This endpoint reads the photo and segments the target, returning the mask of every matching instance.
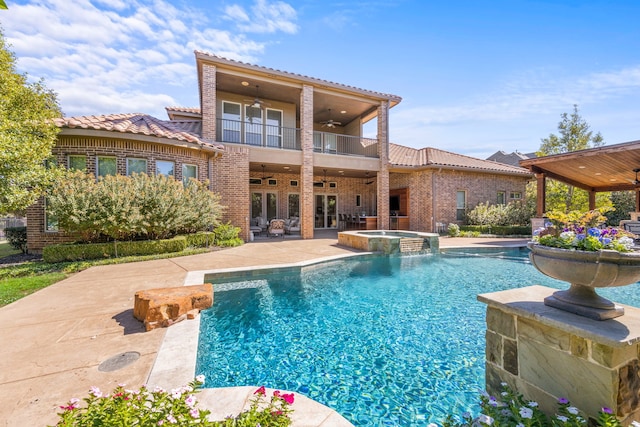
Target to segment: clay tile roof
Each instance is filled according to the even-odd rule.
[[[389,160],[392,165],[417,168],[432,167],[437,167],[474,170],[476,171],[526,175],[530,174],[527,170],[523,168],[467,156],[446,151],[430,147],[420,149],[416,149],[395,144],[390,144],[389,155]]]
[[[342,88],[363,93],[367,93],[374,96],[391,100],[396,103],[400,102],[402,98],[400,96],[363,89],[352,86],[312,77],[304,75],[252,64],[230,59],[208,52],[197,50],[195,52],[197,58],[199,56],[220,62],[224,62],[231,65],[258,70],[272,74],[277,74],[316,83],[318,84]]]
[[[75,129],[79,128],[84,129],[100,130],[124,133],[147,135],[177,141],[182,141],[196,144],[206,149],[223,150],[224,146],[208,141],[201,137],[201,123],[196,120],[188,120],[166,121],[141,113],[129,113],[127,114],[114,114],[94,116],[84,116],[60,118],[55,120],[56,125],[61,128]]]
[[[165,107],[165,110],[170,111],[199,114],[201,113],[201,111],[199,107],[186,107],[172,106],[168,106],[170,107]]]

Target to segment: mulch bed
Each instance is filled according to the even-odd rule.
[[[25,254],[19,253],[21,254],[15,254],[0,258],[0,267],[7,267],[7,266],[20,264],[29,261],[39,260],[43,257],[41,255],[31,254]]]

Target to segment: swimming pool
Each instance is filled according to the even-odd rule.
[[[301,269],[280,269],[277,273],[248,279],[226,277],[223,284],[215,284],[215,306],[202,313],[196,374],[206,374],[206,387],[261,385],[298,392],[331,407],[357,426],[401,425],[410,426],[439,422],[449,413],[475,412],[478,393],[484,386],[484,361],[485,305],[476,301],[477,294],[536,284],[557,287],[567,287],[538,273],[527,261],[527,249],[469,254],[454,252],[433,256],[388,257],[375,256],[328,263]],[[631,287],[602,289],[602,294],[618,302],[640,306],[639,298],[632,295]]]

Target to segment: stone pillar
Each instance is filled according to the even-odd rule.
[[[202,87],[201,96],[202,132],[203,139],[204,138],[211,141],[216,141],[216,105],[217,100],[216,91],[216,67],[206,63],[202,63]]]
[[[389,205],[389,130],[388,122],[389,106],[388,101],[383,101],[378,108],[378,142],[379,170],[377,176],[377,227],[380,231],[389,229],[390,214]]]
[[[546,175],[542,173],[536,173],[537,185],[537,205],[536,209],[537,209],[536,213],[537,217],[542,217],[546,210]]]
[[[313,87],[308,85],[304,85],[301,92],[300,109],[300,119],[302,155],[302,162],[300,174],[301,188],[300,200],[301,236],[304,239],[312,239],[314,236],[314,197],[313,176],[314,162],[313,139]]]
[[[600,322],[543,305],[543,300],[557,290],[541,286],[529,287],[479,295],[478,300],[487,304],[486,357],[486,391],[499,399],[502,382],[506,382],[510,387],[528,399],[538,402],[542,410],[552,416],[556,413],[558,398],[565,398],[591,418],[597,418],[598,411],[604,407],[611,408],[623,425],[628,425],[634,420],[640,420],[640,366],[639,355],[640,329],[640,309],[626,306],[624,316]]]

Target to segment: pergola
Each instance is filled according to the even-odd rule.
[[[589,193],[589,209],[595,209],[595,195],[599,192],[622,191],[634,190],[636,194],[636,211],[640,213],[640,182],[636,181],[640,172],[640,140],[619,144],[529,159],[520,161],[521,166],[530,170],[535,176],[537,180],[537,216],[541,218],[546,210],[546,179],[551,178],[585,190]]]

